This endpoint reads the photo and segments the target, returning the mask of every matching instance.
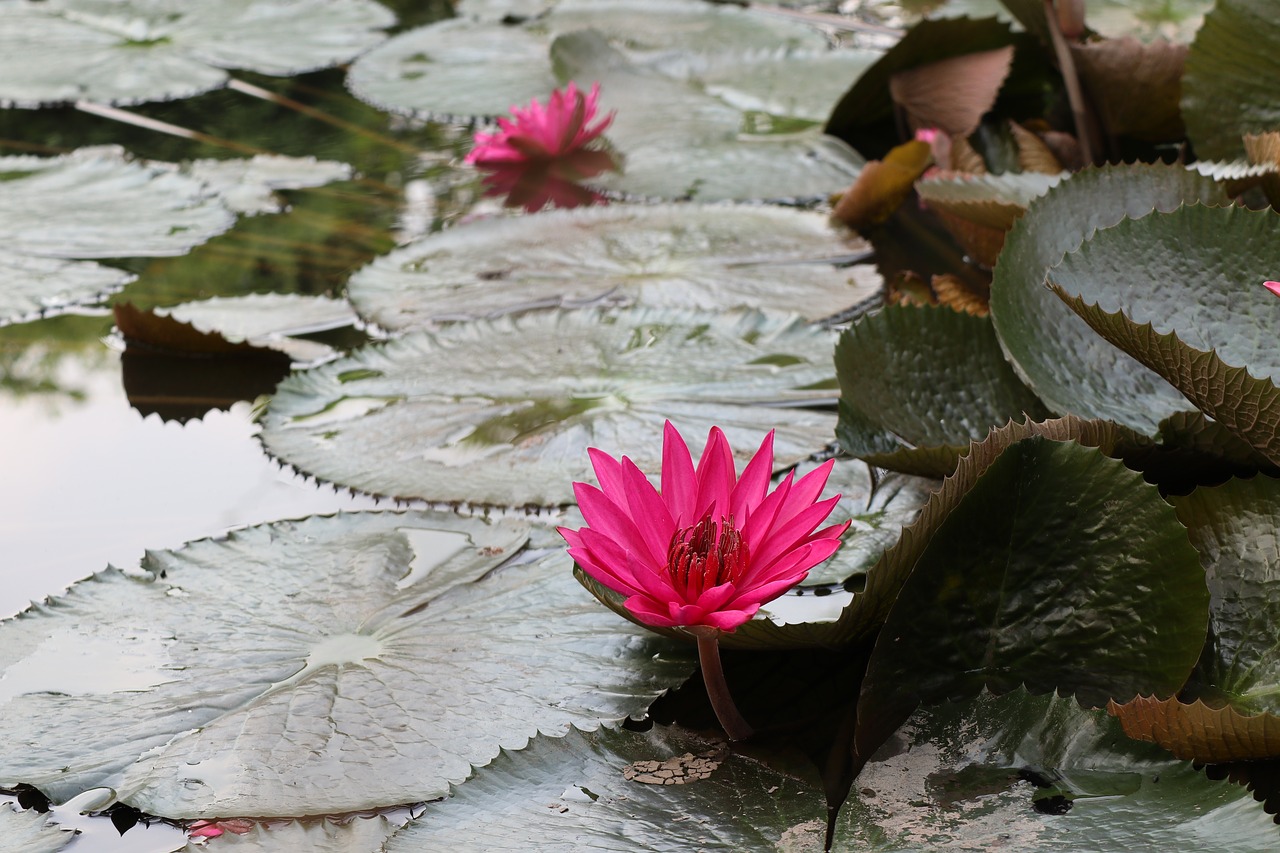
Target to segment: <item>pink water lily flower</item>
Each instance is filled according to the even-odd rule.
[[[1269,291],[1278,296],[1280,296],[1280,282],[1274,281],[1264,281],[1263,284]]]
[[[593,84],[586,96],[571,82],[565,89],[553,91],[544,107],[535,99],[526,107],[512,106],[510,119],[498,118],[499,131],[489,133],[477,133],[474,138],[474,147],[464,160],[468,163],[485,167],[559,158],[584,149],[599,137],[613,120],[612,113],[591,124],[598,111],[599,83]]]
[[[774,432],[768,434],[739,477],[736,472],[732,452],[723,431],[714,426],[696,468],[684,439],[669,421],[665,427],[660,492],[628,457],[618,460],[594,448],[588,451],[601,487],[575,482],[575,494],[587,525],[578,530],[560,529],[578,566],[601,584],[628,597],[624,605],[642,622],[659,627],[684,626],[699,632],[731,632],[750,619],[760,607],[801,582],[811,568],[833,555],[849,522],[817,529],[834,508],[840,496],[818,501],[834,462],[829,461],[797,481],[791,473],[770,493]]]

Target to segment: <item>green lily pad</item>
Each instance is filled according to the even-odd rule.
[[[836,368],[841,387],[840,421],[836,431],[844,450],[877,465],[937,477],[949,475],[970,441],[982,439],[990,429],[1027,415],[1039,421],[1048,415],[1044,407],[1022,383],[1004,359],[989,319],[934,306],[891,306],[861,319],[842,334],[836,350]]]
[[[1034,436],[1010,445],[988,466],[935,529],[897,595],[869,661],[859,703],[855,752],[864,763],[919,704],[978,693],[984,686],[1000,694],[1024,685],[1036,692],[1058,689],[1094,706],[1143,694],[1173,695],[1185,683],[1201,652],[1207,623],[1209,597],[1199,560],[1173,510],[1143,477],[1095,448]]]
[[[609,303],[706,310],[739,307],[798,312],[813,320],[830,316],[877,293],[880,277],[869,267],[835,268],[829,261],[868,249],[864,240],[837,232],[821,214],[774,207],[672,205],[651,207],[619,206],[485,220],[460,225],[397,249],[352,276],[347,293],[362,315],[384,328],[398,330],[426,327],[436,321],[495,316],[529,308]]]
[[[1244,156],[1243,133],[1264,132],[1280,128],[1280,109],[1274,97],[1276,81],[1280,79],[1280,20],[1269,0],[1218,0],[1205,19],[1190,48],[1183,80],[1182,110],[1189,137],[1199,158],[1234,159]]]
[[[493,572],[522,546],[528,529],[518,522],[463,519],[443,513],[368,513],[273,523],[190,544],[174,552],[150,552],[139,568],[101,572],[63,597],[0,625],[0,702],[10,723],[0,751],[0,785],[33,784],[59,803],[93,786],[110,786],[123,801],[152,814],[181,818],[339,813],[435,798],[504,748],[518,749],[537,733],[559,734],[640,713],[663,691],[683,681],[692,666],[600,609],[573,581],[565,554]]]
[[[199,332],[215,332],[232,343],[244,342],[285,352],[296,362],[316,361],[334,355],[336,351],[328,345],[296,336],[350,326],[356,322],[354,311],[346,301],[327,297],[296,294],[251,294],[239,297],[219,297],[155,310],[156,314],[190,324]]]
[[[1098,336],[1043,286],[1047,271],[1097,229],[1111,227],[1126,217],[1142,217],[1156,210],[1167,211],[1195,201],[1226,204],[1224,189],[1207,178],[1178,167],[1142,165],[1087,169],[1066,180],[1032,203],[1010,231],[996,267],[991,288],[991,317],[1005,353],[1019,375],[1051,411],[1112,420],[1154,436],[1162,419],[1191,407],[1163,379]]]
[[[349,61],[383,40],[381,29],[395,24],[394,14],[373,0],[192,0],[177,4],[160,0],[40,0],[13,0],[0,6],[0,103],[21,107],[85,100],[101,103],[128,104],[188,97],[225,85],[231,67],[284,77]]]
[[[348,86],[359,97],[382,108],[407,114],[461,116],[500,115],[535,98],[544,102],[554,87],[574,79],[582,89],[601,84],[600,109],[616,115],[605,136],[624,162],[622,172],[601,176],[592,185],[630,195],[699,200],[805,198],[825,196],[850,184],[863,161],[846,144],[821,134],[813,118],[812,81],[802,74],[755,77],[758,52],[821,51],[826,41],[808,25],[728,6],[689,2],[614,0],[607,2],[561,2],[548,15],[510,26],[485,20],[454,19],[401,34],[354,64]],[[822,64],[833,74],[855,74],[864,57],[849,64],[837,59]],[[764,109],[789,104],[798,112],[775,114]],[[703,79],[698,70],[715,68],[715,79]]]
[[[1280,605],[1275,594],[1280,578],[1273,556],[1277,524],[1280,520],[1280,481],[1261,476],[1250,479],[1233,479],[1220,486],[1200,489],[1172,500],[1192,543],[1200,553],[1211,597],[1209,639],[1191,682],[1179,697],[1165,702],[1144,698],[1111,708],[1132,736],[1153,740],[1179,757],[1216,762],[1280,757],[1280,639],[1275,626],[1280,623]]]
[[[280,384],[263,417],[262,441],[270,453],[325,480],[384,495],[511,506],[564,504],[573,501],[572,482],[592,480],[586,448],[593,446],[628,455],[645,472],[656,477],[660,467],[662,422],[670,418],[694,443],[714,424],[723,427],[743,466],[768,430],[775,429],[778,465],[793,464],[828,444],[835,417],[798,407],[830,401],[835,387],[829,358],[835,335],[788,317],[750,312],[710,314],[633,309],[616,313],[592,311],[545,312],[451,326],[434,333],[420,332],[293,376]]]
[[[1280,332],[1280,307],[1261,283],[1280,268],[1280,223],[1272,212],[1198,206],[1124,222],[1099,232],[1050,272],[1050,282],[1059,295],[1101,335],[1155,371],[1201,410],[1245,439],[1274,462],[1280,462],[1280,440],[1274,427],[1280,422],[1280,394],[1274,386],[1280,379],[1280,359],[1273,343]]]
[[[179,255],[231,227],[236,218],[207,185],[176,172],[170,165],[130,161],[118,147],[96,147],[53,158],[26,156],[0,157],[0,235],[6,244],[0,254],[0,268],[5,274],[5,287],[0,289],[0,323],[11,322],[50,308],[90,301],[125,285],[133,276],[123,271],[72,259]]]
[[[1233,479],[1218,487],[1196,489],[1191,495],[1171,498],[1194,546],[1200,552],[1211,596],[1211,638],[1192,686],[1195,695],[1217,705],[1224,701],[1243,714],[1265,712],[1280,716],[1280,605],[1280,570],[1272,556],[1275,531],[1280,528],[1280,481],[1261,476],[1250,479]]]
[[[1265,812],[1242,787],[1214,781],[1151,745],[1127,740],[1104,713],[1081,710],[1072,700],[1046,696],[1030,697],[1020,692],[922,711],[901,731],[906,748],[868,766],[857,783],[864,794],[848,802],[837,819],[834,852],[1012,849],[1027,851],[1187,849],[1200,844],[1220,844],[1245,853],[1273,850],[1278,832]],[[385,853],[414,853],[434,849],[500,849],[518,837],[524,850],[641,850],[655,853],[758,850],[821,851],[827,810],[819,782],[809,776],[782,773],[681,730],[656,727],[643,734],[609,729],[534,740],[522,753],[507,752],[390,839]],[[1067,814],[1047,814],[1034,804],[1053,795],[1021,778],[1027,767],[1070,799]]]
[[[835,624],[810,627],[812,640],[825,645],[852,644],[868,638],[882,627],[910,574],[938,530],[990,465],[1009,447],[1026,438],[1039,435],[1055,441],[1075,442],[1083,446],[1099,448],[1112,459],[1150,444],[1137,434],[1111,422],[1091,422],[1069,417],[1037,423],[1011,423],[990,433],[983,441],[972,444],[967,454],[961,457],[955,471],[930,498],[915,520],[904,528],[899,539],[867,574],[865,591],[857,595]]]

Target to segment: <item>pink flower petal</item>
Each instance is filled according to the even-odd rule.
[[[682,436],[668,419],[664,426],[662,471],[661,476],[661,495],[677,528],[687,526],[697,521],[693,517],[697,492],[697,480],[690,452]]]
[[[770,431],[744,470],[730,497],[730,513],[739,524],[743,524],[752,512],[761,502],[766,494],[771,477],[774,458],[773,449],[774,431]]]
[[[730,513],[730,496],[735,485],[736,475],[733,455],[723,431],[716,427],[712,427],[703,453],[697,466],[698,493],[694,502],[696,517],[710,512],[714,521]]]
[[[1280,297],[1280,282],[1274,281],[1264,281],[1263,284],[1266,288],[1274,294]]]
[[[616,540],[625,548],[644,557],[646,561],[656,564],[665,563],[666,553],[652,551],[638,527],[624,506],[620,507],[601,491],[587,484],[575,483],[574,489],[580,509],[589,527]]]

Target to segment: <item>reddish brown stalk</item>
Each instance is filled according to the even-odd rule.
[[[755,732],[741,715],[732,698],[725,680],[718,647],[718,631],[697,631],[697,644],[703,679],[709,699],[720,723],[731,741],[742,741],[750,738]]]
[[[1072,111],[1078,141],[1084,161],[1090,164],[1096,163],[1095,152],[1099,150],[1095,136],[1095,127],[1088,112],[1070,48],[1062,32],[1053,0],[1043,0],[1045,16],[1052,43]]]

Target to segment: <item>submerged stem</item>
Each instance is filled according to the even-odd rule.
[[[708,636],[698,633],[697,644],[702,674],[708,696],[718,719],[731,741],[742,741],[751,737],[755,732],[741,715],[732,698],[725,680],[719,653],[718,638],[714,633]]]

